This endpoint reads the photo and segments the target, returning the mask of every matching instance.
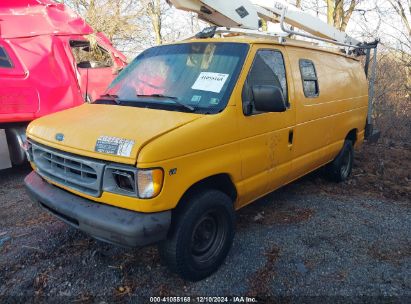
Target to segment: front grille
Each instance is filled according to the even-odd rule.
[[[95,197],[101,196],[102,183],[105,163],[97,160],[82,157],[72,154],[64,152],[31,142],[31,154],[38,173],[44,177],[52,181],[62,185]]]

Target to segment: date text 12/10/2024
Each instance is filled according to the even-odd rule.
[[[258,303],[257,299],[253,297],[239,296],[226,297],[224,296],[221,297],[217,296],[198,296],[194,297],[186,296],[181,297],[175,296],[169,297],[150,297],[150,303]]]

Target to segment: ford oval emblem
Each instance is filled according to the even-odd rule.
[[[61,142],[62,141],[64,140],[64,134],[60,133],[57,133],[55,137],[56,140]]]

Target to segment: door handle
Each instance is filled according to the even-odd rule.
[[[288,139],[288,145],[291,146],[293,145],[293,129],[291,129],[289,130]]]

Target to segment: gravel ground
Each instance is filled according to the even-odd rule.
[[[60,301],[64,299],[79,302],[111,301],[148,302],[151,296],[254,296],[261,302],[284,301],[288,303],[305,301],[362,302],[411,303],[411,247],[410,148],[392,148],[384,157],[384,171],[389,168],[398,173],[395,177],[391,171],[381,172],[380,166],[367,163],[371,152],[381,156],[381,147],[369,147],[367,153],[360,151],[356,158],[358,164],[349,183],[337,185],[328,182],[315,173],[269,195],[238,212],[237,232],[233,247],[225,263],[218,272],[207,279],[196,283],[184,282],[161,265],[156,246],[136,250],[119,248],[94,240],[50,216],[29,200],[22,185],[23,178],[31,171],[27,166],[0,172],[0,284],[0,301],[47,300]],[[398,154],[402,154],[401,167],[396,164]],[[370,182],[374,176],[384,183]]]

